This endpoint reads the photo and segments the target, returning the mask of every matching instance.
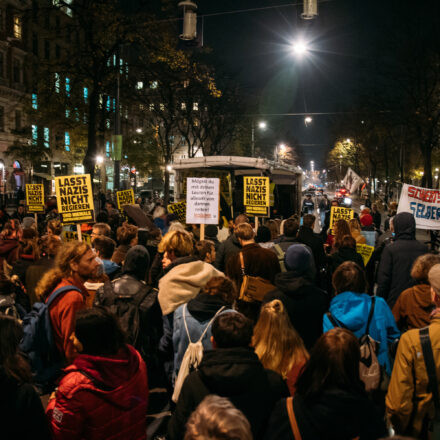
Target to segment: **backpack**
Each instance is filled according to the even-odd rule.
[[[20,315],[17,309],[16,304],[14,298],[10,295],[0,295],[0,314],[7,315],[19,320],[20,319]]]
[[[104,295],[100,294],[96,295],[95,300],[95,306],[103,306],[109,311],[117,316],[121,327],[128,337],[128,343],[133,346],[138,350],[141,349],[143,337],[141,333],[141,320],[140,315],[141,305],[152,289],[151,287],[145,284],[142,287],[135,295],[125,294],[116,294],[110,282],[106,281],[103,287],[103,291]],[[152,295],[151,299],[153,303],[158,295]]]
[[[50,307],[54,300],[64,293],[70,291],[82,291],[73,285],[68,285],[57,289],[53,291],[46,302],[38,302],[34,304],[32,309],[23,319],[23,337],[19,347],[29,360],[34,377],[34,382],[44,389],[52,383],[62,369],[64,362],[63,356],[57,348],[54,339],[52,325],[49,312]]]
[[[360,366],[359,371],[361,380],[364,382],[366,391],[369,392],[378,389],[380,385],[382,376],[381,371],[381,367],[378,361],[377,355],[379,347],[379,342],[375,341],[369,334],[370,325],[374,312],[376,297],[372,296],[371,306],[366,327],[365,334],[358,339],[360,347]],[[337,322],[330,312],[327,312],[326,314],[333,326],[337,327],[348,328]]]
[[[284,252],[279,244],[274,244],[273,248],[275,249],[277,255],[281,270],[281,272],[286,272],[286,268],[284,259],[285,255],[285,252]]]
[[[184,382],[189,373],[197,369],[201,362],[203,357],[203,348],[202,341],[208,330],[215,319],[225,308],[225,306],[220,308],[206,326],[199,339],[195,342],[191,341],[187,325],[186,319],[187,303],[183,307],[183,319],[189,343],[184,355],[182,361],[175,383],[174,390],[172,397],[173,402],[177,402],[179,396]]]

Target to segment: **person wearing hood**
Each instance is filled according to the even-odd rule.
[[[168,440],[184,439],[185,425],[192,413],[207,395],[213,394],[228,398],[235,407],[244,413],[250,424],[252,430],[253,438],[257,440],[262,438],[270,415],[273,408],[278,400],[289,395],[287,386],[279,374],[264,368],[251,346],[252,332],[252,322],[239,312],[229,312],[218,315],[212,325],[212,342],[213,350],[206,351],[197,370],[192,372],[186,377],[177,402],[176,409],[170,420],[168,427]]]
[[[364,268],[364,264],[362,256],[356,251],[356,241],[353,236],[345,235],[342,240],[341,245],[335,253],[329,256],[332,274],[344,261],[352,261],[359,265],[362,268]]]
[[[230,257],[236,254],[241,250],[241,246],[239,241],[235,234],[235,229],[241,224],[250,222],[247,216],[243,214],[239,214],[235,219],[234,224],[234,231],[224,242],[220,243],[216,253],[216,260],[214,265],[217,269],[221,271],[225,271],[226,264]]]
[[[403,332],[415,328],[422,328],[430,324],[430,317],[432,312],[435,307],[432,300],[431,289],[428,279],[428,274],[432,266],[440,264],[440,256],[433,254],[425,254],[416,259],[411,270],[411,276],[417,284],[403,291],[399,297],[392,310],[394,316],[399,329]]]
[[[120,266],[111,260],[113,253],[115,249],[115,242],[111,238],[104,236],[99,236],[93,239],[92,245],[97,255],[101,260],[103,265],[104,272],[109,278],[111,280],[115,279],[119,275],[121,268]]]
[[[287,271],[276,274],[275,281],[276,290],[268,293],[265,297],[263,303],[269,302],[275,299],[281,300],[286,309],[292,324],[302,338],[307,349],[310,350],[322,333],[322,321],[324,313],[327,311],[329,302],[327,293],[314,285],[313,256],[309,248],[301,243],[290,245],[285,254],[285,263]]]
[[[144,246],[136,245],[128,251],[121,274],[110,283],[108,282],[98,289],[94,301],[94,305],[106,307],[120,318],[122,328],[128,336],[128,340],[139,352],[148,365],[149,371],[156,371],[160,365],[157,346],[162,335],[162,316],[157,300],[157,290],[147,285],[145,281],[147,270],[149,266],[149,254]],[[133,322],[128,322],[124,317],[127,312],[127,301],[138,304],[139,316],[138,326]]]
[[[211,335],[211,327],[210,322],[216,314],[228,312],[232,312],[232,305],[236,299],[237,295],[235,287],[230,279],[223,277],[213,277],[208,282],[202,291],[193,299],[186,304],[179,307],[174,313],[173,334],[174,360],[173,380],[177,377],[183,358],[190,341],[197,342],[203,334],[202,343],[204,350],[212,350]]]
[[[366,292],[366,278],[364,270],[359,267],[355,262],[347,261],[339,266],[333,275],[332,280],[333,287],[336,295],[331,302],[329,311],[333,320],[341,327],[345,328],[353,332],[358,339],[365,334],[368,319],[372,303],[372,299]],[[379,342],[379,347],[377,356],[379,364],[386,369],[387,374],[391,375],[392,366],[388,353],[388,345],[392,343],[400,337],[400,332],[397,327],[395,320],[391,311],[384,299],[380,297],[376,297],[374,310],[370,325],[369,334],[373,340]],[[334,326],[329,316],[325,313],[323,321],[323,331],[326,332],[333,328]]]
[[[149,395],[146,366],[139,353],[131,346],[124,343],[124,335],[115,316],[103,308],[92,308],[78,312],[75,324],[75,331],[71,338],[78,353],[73,364],[66,368],[58,387],[49,400],[46,412],[54,440],[74,440],[79,439],[97,440],[112,439],[116,440],[135,439],[146,439],[146,414]]]
[[[416,225],[414,217],[411,213],[405,212],[401,212],[394,217],[393,221],[393,225],[395,236],[394,242],[384,248],[379,265],[377,282],[378,284],[377,295],[383,297],[392,309],[399,296],[402,292],[413,284],[411,277],[411,269],[416,258],[424,254],[428,253],[428,247],[416,240],[415,235],[416,229]]]
[[[311,353],[310,358],[298,380],[294,397],[282,400],[277,403],[272,413],[264,439],[269,440],[283,440],[292,439],[315,440],[354,439],[371,440],[386,437],[387,433],[383,415],[376,408],[374,404],[368,397],[359,376],[360,349],[357,339],[349,330],[337,328],[328,332],[320,337]],[[294,434],[292,424],[297,429],[298,435]]]

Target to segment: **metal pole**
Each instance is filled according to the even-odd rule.
[[[116,85],[115,110],[114,133],[116,135],[121,135],[120,106],[120,64],[119,47],[116,53],[116,62],[117,68]],[[113,178],[114,188],[112,188],[116,191],[120,189],[120,160],[114,159],[114,176]]]
[[[251,156],[254,157],[255,157],[255,132],[254,121],[252,121],[251,130]]]

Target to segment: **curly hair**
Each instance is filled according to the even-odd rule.
[[[411,271],[411,277],[417,281],[424,284],[429,284],[428,278],[428,274],[431,268],[435,265],[440,263],[440,256],[435,254],[428,253],[418,257],[413,264]]]
[[[119,245],[130,245],[131,241],[137,237],[138,227],[136,226],[125,223],[117,229],[117,241]]]
[[[55,260],[55,267],[46,273],[39,282],[35,290],[37,297],[43,300],[48,296],[62,279],[73,275],[70,263],[79,261],[85,253],[92,248],[85,242],[72,241],[64,244],[60,247]]]
[[[237,298],[237,293],[235,285],[233,281],[226,277],[217,276],[210,279],[207,283],[204,288],[204,293],[210,295],[215,296],[219,296],[227,303],[232,304]]]

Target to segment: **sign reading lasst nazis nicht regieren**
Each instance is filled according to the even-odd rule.
[[[90,175],[87,174],[83,175],[79,175],[55,177],[55,184],[57,200],[58,211],[61,216],[62,222],[66,224],[73,223],[79,223],[92,222],[94,219],[94,206],[92,189]]]
[[[267,216],[270,203],[270,186],[268,177],[244,176],[243,179],[243,191],[244,199],[243,203],[246,208],[246,213],[250,215],[263,216]]]

